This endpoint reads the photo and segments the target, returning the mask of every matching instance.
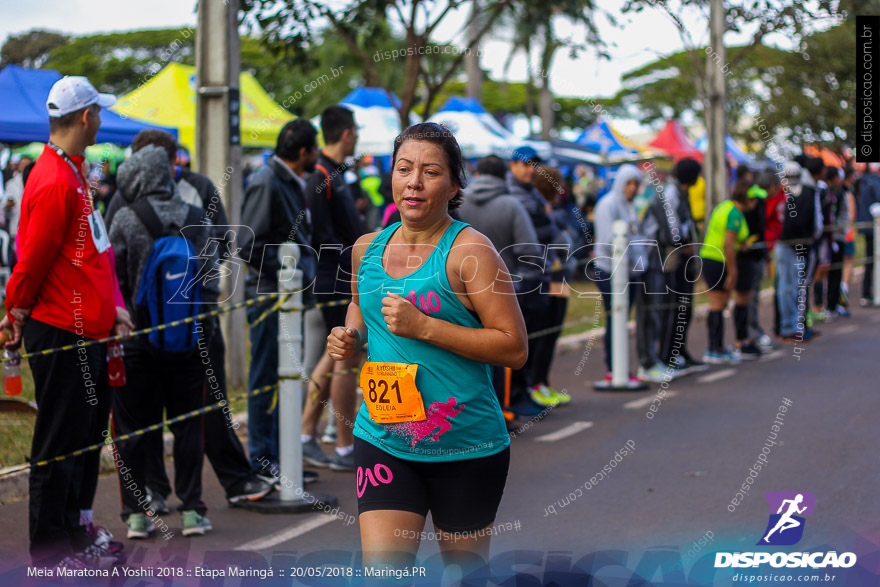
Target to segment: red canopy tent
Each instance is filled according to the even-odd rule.
[[[703,153],[691,142],[681,124],[675,120],[668,120],[663,128],[648,145],[665,151],[671,155],[676,161],[685,158],[692,158],[702,162],[703,157]]]

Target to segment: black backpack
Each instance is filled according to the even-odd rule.
[[[786,199],[786,210],[784,211],[782,232],[780,237],[782,241],[796,239],[812,239],[816,228],[815,220],[816,210],[815,201],[816,191],[814,186],[803,186],[800,195],[796,196],[789,194]]]

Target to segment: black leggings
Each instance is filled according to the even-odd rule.
[[[548,296],[546,311],[546,318],[547,328],[559,327],[559,329],[535,339],[531,356],[533,356],[531,375],[531,385],[549,384],[549,372],[553,361],[555,344],[561,333],[561,326],[564,321],[567,309],[568,299],[564,297],[554,296]]]

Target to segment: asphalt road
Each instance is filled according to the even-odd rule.
[[[592,573],[594,585],[739,585],[733,575],[765,576],[759,584],[788,585],[801,573],[808,579],[797,584],[880,585],[880,460],[877,455],[880,395],[880,309],[855,309],[853,317],[817,327],[824,333],[796,354],[791,344],[756,362],[714,369],[637,393],[598,393],[590,385],[603,374],[601,336],[577,350],[556,356],[551,383],[573,395],[572,405],[554,410],[513,433],[511,470],[493,536],[491,569],[495,579],[473,578],[472,585],[586,585]],[[205,498],[215,530],[203,537],[182,538],[178,515],[167,518],[174,538],[126,542],[130,567],[182,567],[184,576],[175,580],[154,577],[90,580],[81,584],[316,585],[354,585],[361,571],[354,474],[321,471],[321,481],[307,489],[338,496],[342,520],[327,514],[264,515],[228,507],[210,466],[205,467]],[[850,569],[712,568],[716,551],[814,552],[855,552],[858,562]],[[770,514],[764,494],[770,491],[812,492],[817,503],[796,546],[757,547]],[[0,506],[0,585],[23,584],[27,561],[27,501]],[[122,536],[117,479],[107,476],[100,481],[95,521]],[[454,568],[439,576],[437,541],[428,533],[418,555],[429,576],[417,584],[449,583],[457,576]],[[233,565],[273,571],[275,580],[196,577],[201,568],[226,569]],[[330,566],[353,576],[291,579],[291,573],[315,573]],[[706,322],[699,319],[692,327],[691,348],[704,349]],[[378,584],[405,585],[412,581],[385,579]],[[756,462],[762,468],[748,480]]]

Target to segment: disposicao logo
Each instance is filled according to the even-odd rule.
[[[778,491],[765,493],[769,508],[769,520],[761,538],[756,544],[760,546],[789,546],[797,544],[802,538],[806,523],[805,516],[812,516],[817,498],[809,491],[787,492]],[[856,555],[851,552],[839,553],[835,551],[823,552],[734,552],[716,552],[714,567],[725,567],[746,568],[769,564],[773,567],[802,568],[808,567],[815,568],[848,568],[854,566],[857,561]]]
[[[815,504],[815,497],[811,492],[802,491],[800,492],[769,492],[765,494],[770,510],[769,520],[762,538],[756,544],[761,545],[787,546],[797,544],[802,537],[806,521],[803,515],[812,516]]]

